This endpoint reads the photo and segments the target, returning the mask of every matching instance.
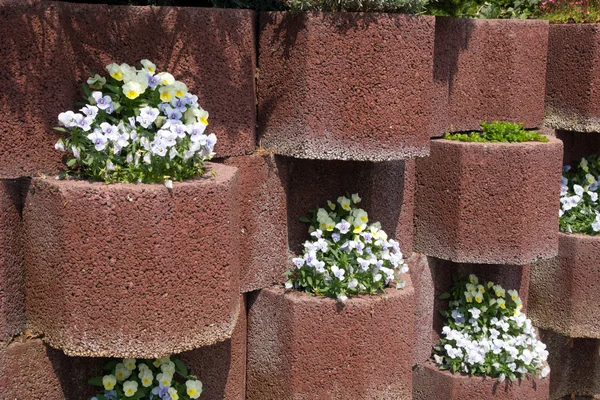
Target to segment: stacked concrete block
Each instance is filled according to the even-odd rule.
[[[481,130],[480,123],[501,120],[523,123],[526,128],[538,128],[544,123],[544,98],[549,24],[545,20],[460,19],[447,17],[437,17],[435,26],[433,121],[432,134],[438,137],[449,131]]]
[[[447,371],[441,371],[437,366],[430,363],[426,363],[416,367],[413,372],[414,382],[416,389],[413,396],[413,400],[436,400],[440,399],[455,400],[486,399],[513,400],[545,400],[549,399],[550,378],[523,379],[512,382],[508,380],[501,383],[496,378],[482,377],[473,377],[457,373],[453,374]]]
[[[600,24],[552,24],[549,31],[548,58],[545,109],[545,124],[556,129],[580,132],[600,132],[600,101],[599,87],[600,83],[598,58],[600,57],[600,47],[598,43],[600,36]]]
[[[431,256],[457,262],[520,265],[556,256],[558,247],[558,207],[563,148],[561,141],[551,137],[549,142],[499,143],[473,143],[440,139],[431,141],[431,156],[417,161],[417,182],[415,216],[415,250]]]
[[[231,338],[221,342],[206,346],[177,355],[203,384],[204,390],[201,398],[211,400],[245,400],[246,382],[246,334],[247,330],[246,299],[244,295],[240,295],[240,304],[238,316]]]
[[[238,203],[240,219],[240,238],[241,292],[247,292],[283,282],[288,259],[287,212],[287,201],[288,181],[287,164],[280,159],[266,153],[227,158],[224,164],[238,167]]]
[[[135,65],[142,59],[151,59],[160,71],[166,70],[187,84],[190,91],[199,97],[199,104],[210,113],[208,132],[214,132],[219,139],[214,151],[221,156],[245,154],[254,151],[256,117],[255,94],[255,15],[253,11],[200,8],[110,6],[40,1],[36,2],[9,2],[0,9],[0,34],[5,40],[0,51],[4,66],[0,72],[0,78],[6,85],[0,97],[0,110],[4,116],[0,122],[0,134],[3,139],[0,145],[0,179],[32,175],[40,172],[53,174],[63,167],[62,154],[54,150],[54,144],[61,134],[51,129],[58,124],[57,117],[60,112],[74,109],[82,94],[80,86],[93,72],[106,76],[105,66],[113,62]]]
[[[0,184],[0,343],[4,342],[20,332],[25,326],[25,300],[23,270],[22,231],[22,220],[21,216],[24,194],[28,184],[28,180],[9,180],[1,179]]]
[[[258,98],[260,144],[278,154],[300,158],[315,159],[384,161],[424,156],[428,154],[428,143],[432,113],[434,24],[434,17],[391,14],[347,13],[284,13],[264,13],[260,15],[260,72]]]
[[[218,342],[230,338],[239,313],[239,227],[237,197],[237,168],[212,163],[210,167],[216,174],[215,178],[200,178],[174,184],[171,192],[162,185],[106,184],[76,181],[35,178],[31,185],[24,210],[24,240],[28,323],[34,331],[44,334],[46,342],[70,355],[150,358],[175,353]]]
[[[600,272],[598,267],[600,260],[600,238],[586,235],[560,233],[559,240],[559,255],[554,258],[536,263],[532,267],[530,316],[537,327],[555,332],[564,336],[576,338],[593,338],[600,339],[600,306],[598,300],[600,296]]]
[[[106,360],[99,358],[67,357],[62,351],[53,349],[46,345],[39,339],[29,339],[16,341],[0,348],[0,386],[2,390],[0,398],[4,400],[37,400],[41,399],[62,400],[79,400],[92,396],[97,388],[86,383],[89,378],[102,374],[102,365]]]
[[[549,356],[548,362],[551,368],[550,377],[550,399],[561,399],[566,396],[570,398],[581,396],[596,398],[600,397],[600,340],[588,338],[572,338],[547,330],[540,330],[541,340],[548,346]]]
[[[264,289],[250,302],[248,336],[248,367],[247,399],[269,400],[305,399],[411,399],[412,393],[411,349],[413,341],[413,303],[414,291],[408,277],[407,285],[403,290],[388,289],[385,296],[364,296],[352,297],[342,305],[335,300],[295,291],[286,291],[279,287]]]

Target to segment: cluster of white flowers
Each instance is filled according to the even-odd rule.
[[[600,205],[598,202],[598,191],[600,176],[600,163],[596,156],[592,156],[587,159],[583,158],[575,168],[568,166],[563,167],[563,173],[561,185],[560,200],[561,206],[559,212],[560,226],[561,231],[569,233],[580,233],[595,234],[600,232]]]
[[[339,197],[337,201],[338,205],[328,201],[328,210],[321,208],[314,212],[312,224],[309,230],[311,238],[303,244],[303,255],[292,260],[296,269],[287,273],[291,276],[284,286],[289,289],[294,288],[316,294],[334,297],[341,301],[347,300],[348,295],[366,293],[373,294],[394,282],[397,288],[404,287],[405,282],[399,279],[399,274],[408,273],[408,266],[405,262],[398,242],[389,238],[378,222],[368,225],[368,214],[362,209],[355,207],[362,199],[355,193],[351,198]]]
[[[185,367],[179,360],[172,361],[168,356],[153,361],[145,360],[136,361],[132,358],[125,358],[120,363],[110,362],[105,369],[110,369],[113,373],[90,380],[90,383],[104,387],[104,393],[93,397],[89,400],[98,400],[98,396],[108,400],[119,398],[120,392],[124,397],[145,398],[159,400],[179,400],[198,399],[203,390],[202,383],[194,377],[189,376]],[[176,373],[180,375],[186,380],[184,385],[173,379]]]
[[[88,103],[79,112],[67,111],[60,114],[58,120],[61,127],[56,129],[69,132],[72,136],[66,140],[60,139],[55,146],[58,151],[70,151],[74,157],[66,164],[70,167],[76,165],[92,178],[100,178],[109,181],[157,181],[190,177],[200,170],[193,162],[202,162],[213,157],[217,139],[214,134],[204,135],[208,122],[208,113],[198,105],[198,97],[190,93],[184,83],[176,81],[172,75],[166,72],[156,73],[156,66],[148,60],[141,60],[141,70],[126,64],[111,64],[106,67],[110,74],[111,83],[98,75],[88,80],[90,88],[99,90],[91,92],[84,86]]]
[[[469,282],[459,282],[452,290],[453,296],[446,294],[445,298],[453,297],[449,304],[453,308],[451,313],[445,312],[448,322],[442,331],[441,345],[435,347],[434,359],[440,368],[478,375],[487,375],[498,378],[502,382],[507,377],[513,380],[528,373],[545,377],[549,374],[550,370],[546,362],[548,355],[545,344],[538,340],[536,332],[531,321],[521,312],[522,302],[517,292],[513,290],[506,291],[499,285],[489,282],[484,286],[479,284],[476,276],[470,275]]]

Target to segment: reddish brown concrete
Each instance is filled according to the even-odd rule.
[[[583,157],[587,157],[594,154],[598,154],[600,147],[600,135],[593,133],[576,132],[557,130],[555,135],[563,142],[564,148],[563,165],[577,165]]]
[[[290,251],[297,252],[301,249],[299,245],[309,238],[308,224],[298,221],[299,216],[309,216],[309,210],[314,209],[318,206],[325,207],[328,200],[335,201],[340,196],[348,194],[358,193],[363,200],[358,205],[367,211],[371,222],[379,221],[389,237],[399,241],[402,252],[409,257],[413,246],[414,185],[415,177],[415,167],[414,160],[375,163],[367,162],[293,159],[285,157],[282,162],[287,163],[289,171],[288,202],[288,232]]]
[[[255,16],[254,11],[208,8],[137,7],[45,2],[30,6],[24,2],[13,2],[0,8],[0,35],[6,41],[0,50],[3,67],[0,72],[4,87],[0,96],[0,107],[3,117],[0,123],[0,179],[31,175],[37,172],[55,173],[61,166],[61,154],[53,149],[59,134],[50,128],[57,125],[58,113],[72,108],[81,97],[80,85],[92,72],[106,74],[104,67],[113,62],[134,64],[145,58],[152,60],[160,71],[166,70],[188,85],[189,90],[198,95],[200,105],[210,113],[208,132],[216,133],[218,140],[215,150],[219,156],[237,155],[251,152],[255,146],[256,111],[254,88],[255,64]]]
[[[395,160],[428,155],[428,139],[430,135],[433,63],[434,17],[390,14],[334,13],[285,13],[264,13],[260,15],[259,135],[261,145],[283,155],[312,159],[364,160],[374,161]]]
[[[415,250],[439,258],[460,262],[520,265],[556,256],[558,248],[558,212],[563,146],[559,139],[550,138],[550,142],[502,143],[471,143],[439,139],[431,142],[431,157],[417,161],[417,186],[415,218]]]
[[[539,330],[540,338],[547,346],[549,353],[548,362],[551,368],[550,379],[550,399],[557,399],[574,394],[578,396],[591,396],[595,399],[600,398],[600,339],[572,339],[547,330]]]
[[[501,383],[496,379],[485,377],[472,377],[458,373],[454,374],[447,371],[442,371],[430,362],[416,367],[413,372],[413,400],[461,400],[484,399],[515,400],[547,400],[549,396],[550,378],[539,378],[534,380],[530,378],[518,380],[514,383],[507,379]]]
[[[25,188],[28,183],[28,180],[0,180],[0,344],[21,331],[25,324],[25,304],[23,270],[22,231],[22,223],[21,214]]]
[[[47,346],[39,339],[34,339],[23,342],[14,342],[5,347],[0,348],[0,400],[38,400],[42,399],[55,400],[77,400],[86,399],[96,393],[95,388],[87,383],[88,379],[102,373],[102,367],[106,360],[101,358],[67,357],[61,351],[53,349]]]
[[[543,329],[548,329],[568,337],[591,338],[600,339],[600,307],[599,303],[600,293],[600,237],[584,235],[559,233],[559,253],[557,257],[533,264],[530,289],[531,293],[530,317],[536,326]]]
[[[237,168],[218,164],[210,164],[217,178],[202,178],[175,184],[171,194],[163,185],[105,184],[80,181],[59,181],[52,179],[33,179],[24,210],[24,232],[27,314],[29,325],[34,331],[44,333],[46,342],[70,355],[150,358],[213,344],[229,338],[237,317],[239,307],[238,206],[236,200]]]
[[[554,128],[570,131],[587,132],[600,132],[600,79],[598,67],[600,60],[600,24],[552,24],[549,30],[548,56],[546,90],[545,124]]]
[[[460,19],[445,17],[436,18],[434,59],[433,136],[439,136],[449,131],[479,130],[481,121],[503,120],[524,123],[526,127],[540,127],[544,120],[544,99],[548,35],[548,22],[539,20],[510,20]]]
[[[415,288],[415,341],[413,345],[413,364],[421,364],[430,359],[432,352],[432,346],[439,343],[441,331],[446,321],[439,311],[448,309],[448,301],[438,299],[441,294],[450,290],[453,284],[453,277],[464,280],[468,279],[469,274],[474,274],[483,282],[491,281],[502,286],[507,290],[517,290],[523,302],[523,312],[527,312],[531,267],[527,265],[520,266],[514,265],[461,264],[422,255],[415,252],[409,260],[409,272]]]
[[[285,293],[282,288],[268,288],[260,291],[250,306],[248,336],[247,399],[256,400],[318,399],[322,400],[345,399],[368,399],[373,400],[396,399],[410,399],[412,391],[411,376],[411,348],[413,341],[413,289],[408,276],[407,287],[400,291],[389,289],[384,300],[379,296],[363,296],[349,299],[343,306],[332,299],[312,296],[292,291]]]
[[[225,163],[239,168],[238,191],[240,198],[238,204],[240,208],[241,240],[241,249],[240,262],[242,270],[241,291],[247,292],[283,282],[288,258],[287,249],[287,213],[286,194],[288,177],[286,164],[274,156],[265,154],[253,154],[255,155],[228,158]]]
[[[204,389],[201,398],[205,400],[245,400],[246,376],[246,332],[247,326],[245,296],[241,295],[240,300],[241,305],[238,319],[231,338],[219,343],[183,353],[178,356],[193,373],[202,381]]]

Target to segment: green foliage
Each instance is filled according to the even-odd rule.
[[[479,18],[499,18],[503,19],[510,18],[522,19],[529,18],[533,15],[540,0],[491,0],[487,1],[479,0],[432,0],[427,7],[427,13],[434,15],[443,16]]]
[[[522,128],[523,124],[519,124],[508,122],[495,121],[491,123],[481,122],[482,132],[460,133],[448,133],[444,135],[444,139],[468,142],[501,142],[505,143],[535,141],[548,142],[548,138],[536,132],[527,131]]]
[[[559,212],[560,220],[560,231],[568,233],[576,233],[592,235],[596,235],[600,233],[600,206],[598,203],[598,179],[600,179],[600,161],[596,155],[592,155],[587,158],[582,158],[578,164],[573,167],[567,166],[563,168],[563,173],[561,189],[561,208]]]
[[[314,11],[337,12],[375,12],[398,13],[410,13],[415,14],[424,12],[427,4],[429,0],[283,0],[282,3],[285,8],[294,11]]]
[[[596,23],[600,22],[600,6],[598,0],[579,0],[575,1],[559,0],[542,0],[537,13],[538,18],[547,20],[551,23]]]

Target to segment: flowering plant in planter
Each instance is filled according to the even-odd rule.
[[[596,155],[592,155],[587,158],[582,158],[578,165],[573,167],[564,165],[563,170],[561,189],[561,207],[559,211],[560,223],[560,231],[570,233],[578,233],[594,235],[600,233],[600,207],[598,201],[598,189],[600,177],[600,161]]]
[[[529,373],[543,377],[547,376],[550,370],[546,363],[548,355],[545,344],[538,340],[531,322],[521,311],[522,302],[516,290],[507,290],[491,282],[480,284],[476,275],[470,275],[468,281],[457,281],[449,293],[444,293],[440,298],[449,300],[451,311],[441,311],[448,320],[442,331],[441,344],[434,347],[434,358],[440,369],[467,373],[480,376],[485,375],[498,378],[502,382],[507,377],[512,381]]]
[[[304,243],[302,256],[293,259],[294,269],[285,273],[290,278],[285,284],[287,289],[293,288],[314,294],[336,298],[340,301],[345,301],[349,295],[368,294],[375,294],[394,283],[398,289],[404,287],[405,282],[399,279],[399,274],[408,273],[408,266],[405,262],[397,241],[389,239],[379,222],[370,224],[367,212],[356,206],[361,200],[357,193],[349,197],[340,196],[336,204],[328,200],[327,207],[311,211],[311,218],[301,217],[301,221],[311,223],[309,230],[311,238]]]
[[[103,376],[90,379],[88,383],[104,388],[104,393],[95,395],[89,400],[110,400],[133,399],[166,400],[181,400],[198,399],[203,390],[202,383],[193,376],[188,374],[187,368],[180,360],[164,357],[153,360],[138,360],[131,358],[125,358],[120,362],[116,360],[111,361],[103,368],[109,373]]]
[[[67,111],[60,114],[58,118],[60,126],[54,129],[69,133],[70,137],[58,141],[55,146],[57,150],[70,152],[73,156],[67,162],[67,166],[81,176],[110,183],[115,182],[141,182],[148,183],[165,182],[168,186],[173,179],[179,181],[204,173],[205,161],[212,158],[216,139],[214,134],[204,135],[208,122],[208,113],[198,105],[198,97],[188,92],[187,85],[178,81],[168,72],[157,73],[155,65],[148,60],[141,60],[141,70],[126,64],[111,64],[106,67],[110,75],[109,79],[96,75],[82,85],[85,102],[79,112]]]

